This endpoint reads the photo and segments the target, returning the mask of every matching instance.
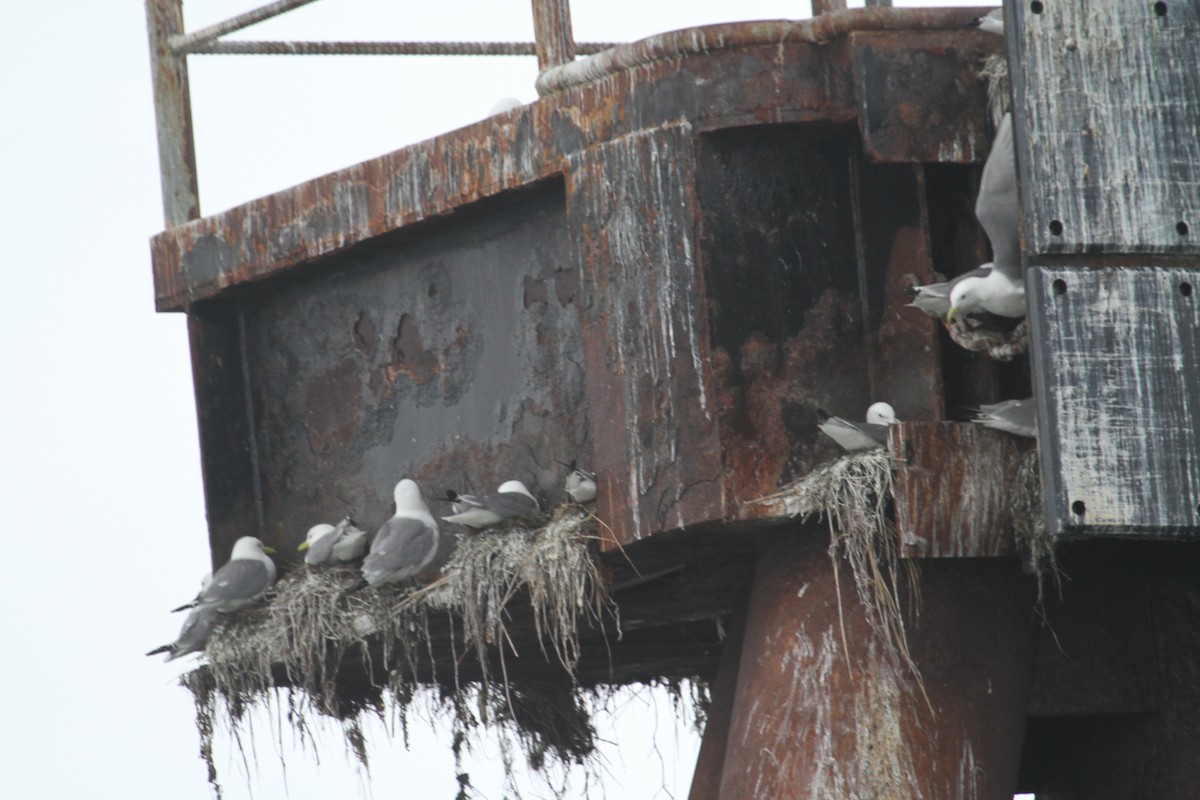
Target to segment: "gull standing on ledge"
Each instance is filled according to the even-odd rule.
[[[326,524],[318,524],[309,529],[305,542],[299,546],[298,551],[306,551],[305,561],[309,566],[318,565],[346,563],[362,558],[367,550],[367,537],[365,531],[358,528],[350,517],[346,516],[337,526]]]
[[[244,536],[235,542],[229,561],[214,574],[211,581],[201,592],[195,600],[196,609],[209,607],[218,612],[225,613],[243,608],[263,596],[272,586],[276,577],[276,566],[267,553],[275,553],[273,549],[265,546],[256,537]]]
[[[536,500],[522,482],[517,480],[503,482],[498,488],[497,493],[479,496],[459,494],[450,490],[446,494],[456,512],[442,520],[479,529],[495,525],[506,520],[531,517],[540,513],[540,509]]]
[[[841,418],[832,416],[818,425],[821,431],[831,438],[843,449],[849,452],[856,452],[869,450],[882,446],[886,443],[888,425],[899,422],[892,407],[887,402],[876,402],[867,409],[866,422],[850,422]]]
[[[413,480],[405,478],[397,483],[394,490],[395,514],[380,527],[371,544],[370,550],[361,568],[363,580],[350,591],[356,591],[367,585],[376,587],[386,583],[403,581],[415,576],[433,561],[438,549],[439,535],[438,527],[421,495],[418,485]]]
[[[998,403],[981,405],[973,422],[998,430],[1019,436],[1030,438],[1037,438],[1036,399],[1031,397],[1023,400],[1016,399],[1003,401]]]

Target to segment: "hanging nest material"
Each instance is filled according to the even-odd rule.
[[[897,535],[887,512],[893,493],[891,454],[881,447],[869,451],[848,454],[818,467],[777,492],[754,502],[770,502],[781,506],[785,515],[803,520],[818,517],[826,518],[831,538],[829,549],[839,587],[839,617],[842,616],[839,567],[843,561],[849,566],[857,595],[869,625],[885,648],[906,667],[921,685],[920,673],[910,655],[903,616],[902,588],[898,575]],[[919,613],[919,584],[913,562],[905,559],[907,599],[910,609]]]
[[[202,755],[219,795],[211,746],[216,722],[223,719],[237,738],[247,709],[280,697],[276,689],[286,689],[286,719],[302,741],[310,741],[307,718],[311,712],[341,721],[348,747],[366,767],[366,747],[358,720],[364,711],[383,717],[390,706],[407,733],[407,710],[419,691],[433,690],[435,711],[452,714],[456,755],[469,733],[482,724],[513,735],[532,766],[542,768],[548,754],[563,763],[581,763],[592,754],[596,742],[588,708],[575,682],[582,628],[619,633],[618,613],[594,551],[596,519],[577,506],[565,506],[541,529],[515,528],[464,536],[439,579],[415,591],[388,588],[347,593],[358,580],[357,568],[297,569],[280,579],[265,605],[227,616],[215,631],[205,652],[208,663],[180,679],[195,697]],[[524,618],[545,660],[561,669],[539,681],[509,681],[504,660],[516,654],[511,627]]]
[[[1050,577],[1057,588],[1061,591],[1062,574],[1055,554],[1054,540],[1046,528],[1043,512],[1038,454],[1037,448],[1031,448],[1022,455],[1010,495],[1012,499],[1012,515],[1015,538],[1025,570],[1035,575],[1037,582],[1037,598],[1039,606],[1043,603],[1046,577]]]
[[[1005,113],[1009,112],[1011,92],[1007,56],[1003,51],[986,57],[979,74],[987,83],[989,114],[994,127],[998,127]]]

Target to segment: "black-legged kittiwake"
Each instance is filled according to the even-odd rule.
[[[958,316],[987,312],[1009,318],[1025,317],[1025,291],[1019,239],[1019,212],[1016,167],[1011,114],[1006,114],[1002,120],[983,170],[975,212],[991,243],[993,254],[993,262],[981,265],[980,270],[988,270],[986,275],[967,277],[954,284],[949,296],[950,306],[946,317],[949,322]]]
[[[982,31],[1003,36],[1005,32],[1003,11],[1002,7],[993,10],[986,15],[979,17],[976,21],[976,26]]]
[[[245,607],[265,594],[272,586],[276,577],[276,566],[267,553],[274,553],[273,549],[266,547],[256,537],[244,536],[235,542],[229,561],[214,574],[211,583],[203,589],[197,599],[197,608],[210,607],[222,613],[236,610]]]
[[[595,474],[578,466],[576,458],[568,463],[560,462],[569,469],[564,486],[566,492],[573,502],[580,504],[586,504],[594,501],[597,493]]]
[[[1037,438],[1036,399],[1032,397],[1023,400],[1017,399],[990,404],[981,405],[973,422],[998,430],[1024,437]]]
[[[370,550],[362,565],[363,580],[354,590],[366,585],[377,586],[387,583],[403,581],[415,576],[433,561],[438,549],[439,533],[437,524],[422,497],[417,483],[407,478],[397,482],[394,490],[395,514],[381,526],[371,543]]]
[[[367,534],[357,526],[348,515],[335,526],[327,524],[318,524],[309,529],[305,542],[299,546],[298,551],[306,551],[305,562],[309,565],[337,564],[351,562],[363,557],[367,551]]]
[[[830,437],[843,449],[849,452],[853,452],[869,450],[886,444],[888,425],[899,422],[892,407],[887,402],[875,402],[867,409],[866,422],[850,422],[841,418],[832,416],[818,425],[821,431]]]
[[[540,511],[537,501],[522,482],[518,480],[510,480],[501,484],[495,494],[481,495],[468,495],[448,492],[447,495],[456,511],[453,515],[441,518],[445,521],[464,525],[478,529],[488,527],[507,520],[532,517],[538,515]]]
[[[150,656],[162,653],[167,653],[166,661],[170,661],[185,655],[204,650],[220,613],[213,605],[203,605],[195,608],[186,617],[176,641],[171,644],[164,645],[150,651],[145,655]]]

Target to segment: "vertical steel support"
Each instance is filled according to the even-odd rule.
[[[569,0],[532,0],[532,6],[539,73],[550,68],[572,62],[575,57],[575,48],[572,31]]]
[[[165,226],[171,228],[200,217],[198,190],[186,55],[175,55],[170,46],[169,37],[184,33],[182,0],[146,0],[147,26],[149,38]]]
[[[907,637],[911,655],[922,675],[929,705],[912,675],[868,623],[846,566],[842,565],[841,596],[824,535],[804,528],[781,537],[762,550],[755,570],[718,798],[911,797],[998,800],[1012,797],[1016,789],[1031,667],[1030,591],[1012,560],[925,562],[919,579],[924,606],[918,623],[910,617]]]

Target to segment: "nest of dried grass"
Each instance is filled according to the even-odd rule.
[[[1011,92],[1007,55],[1003,52],[987,56],[984,61],[979,75],[987,81],[989,112],[994,127],[998,127],[1005,113],[1009,111],[1011,103]]]
[[[518,528],[463,537],[439,580],[414,591],[386,589],[347,593],[359,578],[355,567],[293,571],[279,581],[265,604],[227,617],[214,632],[206,650],[207,664],[181,677],[195,698],[202,757],[208,765],[210,782],[219,795],[211,745],[217,721],[226,721],[237,742],[247,709],[286,697],[286,720],[302,741],[307,740],[310,713],[340,721],[348,747],[366,767],[366,747],[358,720],[363,712],[383,716],[391,710],[407,735],[407,710],[419,693],[432,698],[435,712],[447,712],[453,720],[455,754],[480,725],[509,732],[531,765],[540,770],[549,755],[561,763],[581,763],[594,751],[595,739],[588,705],[574,681],[582,628],[619,633],[619,618],[593,546],[597,520],[578,506],[566,506],[540,529]],[[516,652],[508,627],[515,614],[530,616],[543,658],[562,667],[560,679],[533,683],[508,681],[504,658]],[[470,679],[459,679],[468,654],[474,655]]]
[[[909,653],[903,610],[907,606],[912,613],[919,613],[919,584],[913,560],[899,560],[896,533],[889,516],[889,504],[893,495],[891,455],[884,447],[868,451],[848,454],[821,465],[777,492],[758,501],[778,503],[786,515],[804,520],[824,517],[831,533],[829,551],[839,589],[839,618],[845,619],[840,600],[840,566],[843,562],[849,567],[857,596],[869,625],[886,650],[908,668],[920,684],[920,674]],[[900,576],[900,563],[904,564],[904,580]],[[842,638],[846,637],[843,621]]]

